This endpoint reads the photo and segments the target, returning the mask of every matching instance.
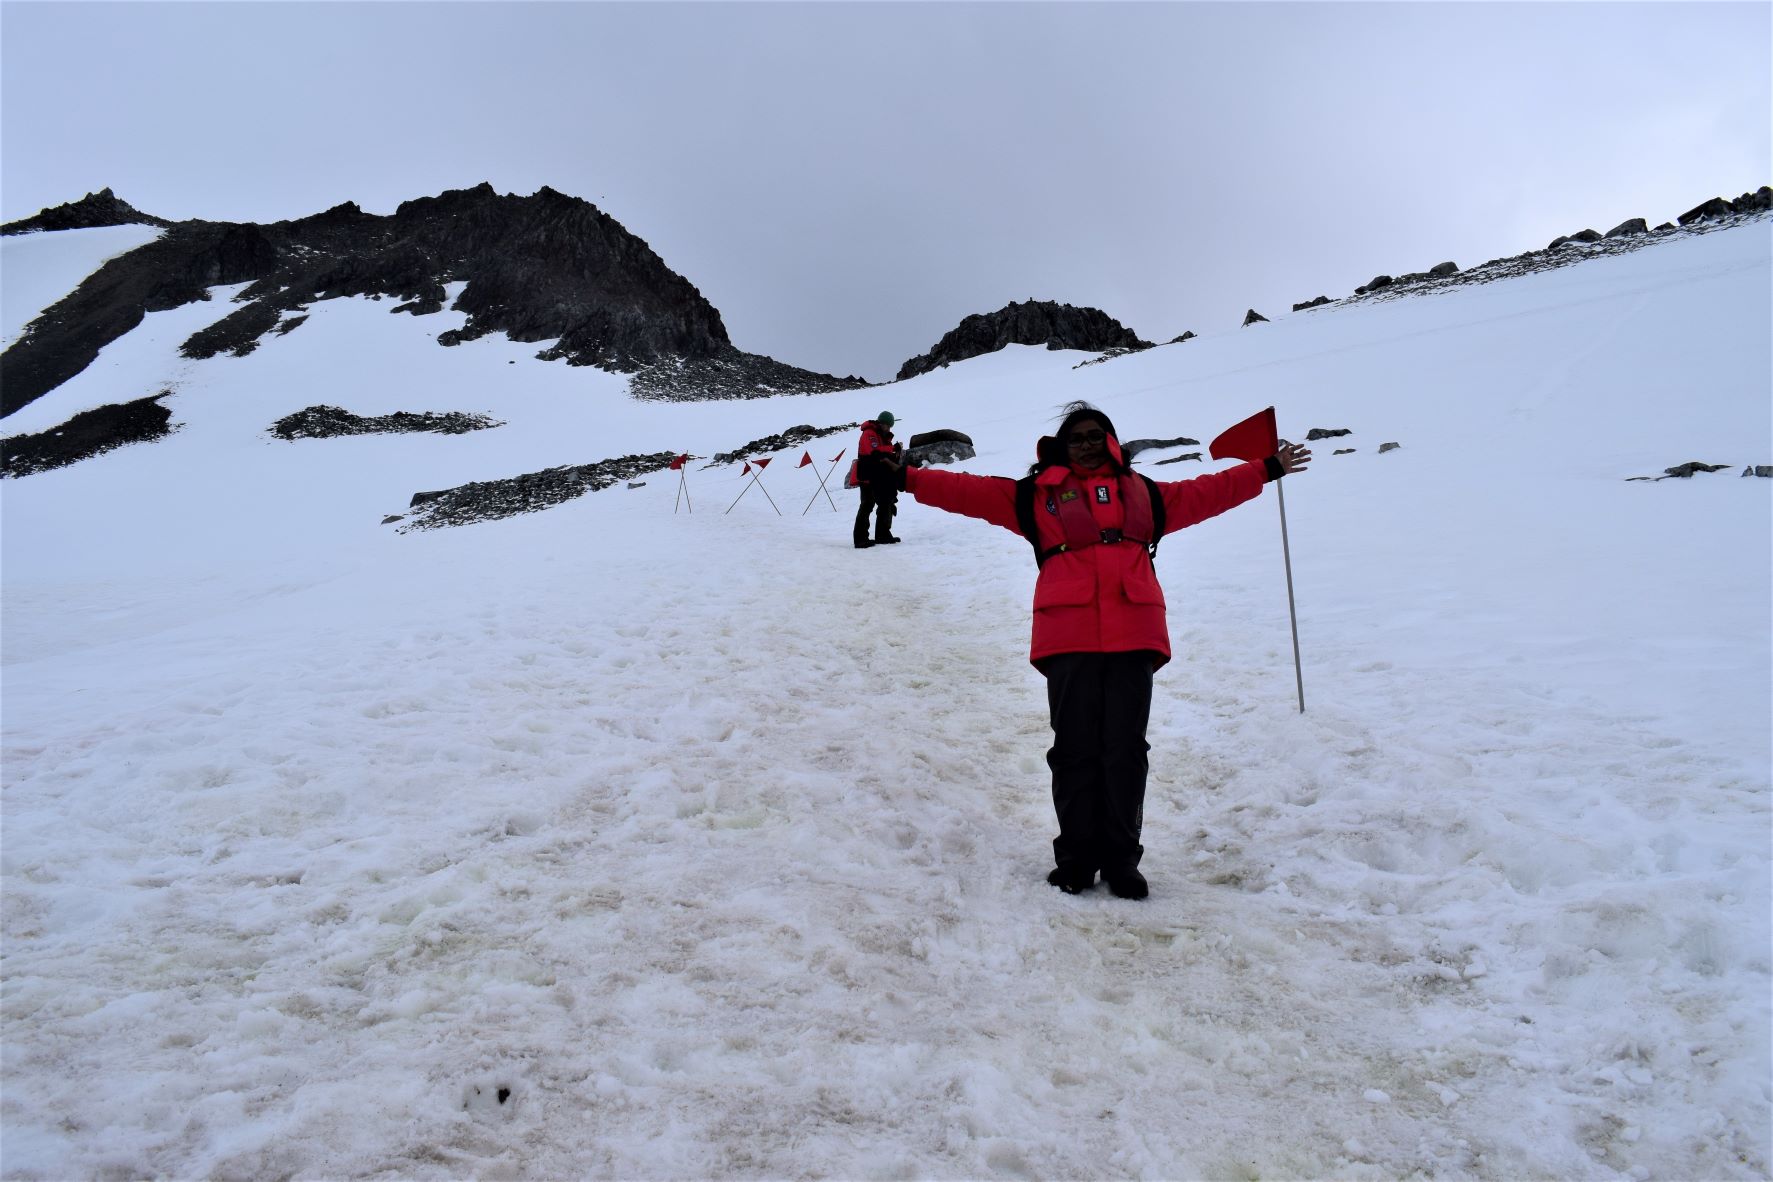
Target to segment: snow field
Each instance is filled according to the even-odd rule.
[[[443,351],[424,338],[451,325],[337,300],[247,358],[182,364],[170,352],[200,323],[144,323],[131,372],[178,374],[178,436],[5,486],[4,1175],[1214,1177],[1765,1177],[1769,1161],[1768,488],[1731,474],[1644,486],[1622,477],[1766,446],[1766,225],[1438,298],[1322,311],[1074,371],[1075,355],[1015,349],[880,391],[689,408],[624,402],[602,375],[527,362],[536,348],[486,340]],[[910,431],[956,425],[980,443],[971,471],[1018,475],[1057,403],[1081,395],[1104,405],[1127,436],[1209,433],[1273,401],[1286,431],[1349,426],[1287,490],[1309,713],[1296,713],[1273,494],[1163,542],[1175,661],[1158,676],[1145,837],[1153,897],[1141,904],[1050,889],[1044,684],[1025,661],[1033,564],[1017,536],[905,503],[899,548],[849,549],[850,499],[798,516],[815,482],[786,452],[765,476],[782,519],[730,469],[689,471],[697,513],[672,515],[672,473],[513,521],[408,536],[374,524],[415,490],[677,445],[706,454],[799,422],[839,423],[891,407]],[[479,409],[512,425],[463,437],[266,442],[271,419],[320,400],[358,411]]]

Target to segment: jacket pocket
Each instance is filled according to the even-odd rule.
[[[1033,608],[1036,612],[1046,608],[1082,606],[1093,601],[1096,594],[1096,583],[1093,570],[1088,564],[1065,560],[1068,556],[1055,555],[1043,568],[1038,578],[1034,598]]]
[[[1123,571],[1123,592],[1130,603],[1165,606],[1165,598],[1149,558],[1138,553]]]

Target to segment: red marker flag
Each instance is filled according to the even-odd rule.
[[[1209,444],[1209,453],[1213,459],[1235,458],[1250,461],[1260,461],[1276,454],[1279,445],[1274,410],[1271,406],[1224,431]]]
[[[797,467],[812,466],[813,462],[810,456],[810,451],[803,451],[803,457]]]
[[[670,470],[681,470],[689,458],[686,452],[673,458],[670,462],[669,466]]]
[[[761,470],[767,468],[773,457],[762,457],[752,461]]]
[[[749,461],[746,461],[740,476],[750,475],[751,466]]]
[[[832,463],[837,463],[848,448],[840,449],[840,451],[837,455],[833,457]]]

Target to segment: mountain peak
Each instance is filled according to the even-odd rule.
[[[143,213],[116,196],[111,188],[107,187],[96,193],[89,193],[77,201],[43,209],[37,215],[0,226],[0,234],[10,235],[28,232],[88,228],[117,225],[140,224],[168,227],[174,223],[164,219]]]

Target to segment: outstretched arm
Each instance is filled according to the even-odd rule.
[[[1015,481],[1007,478],[938,471],[912,466],[904,468],[905,489],[920,503],[998,525],[1020,535],[1021,529],[1016,519],[1015,502]]]

